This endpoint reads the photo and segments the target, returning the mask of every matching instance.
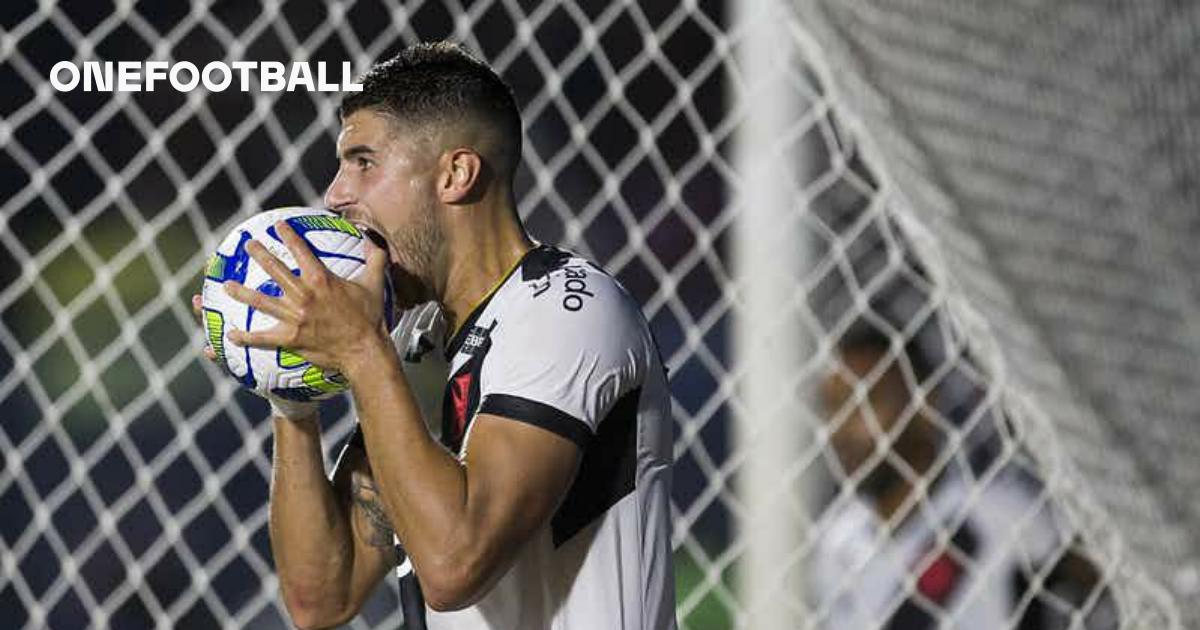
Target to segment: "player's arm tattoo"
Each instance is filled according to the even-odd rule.
[[[382,548],[391,547],[394,543],[394,529],[380,498],[378,488],[371,478],[365,475],[353,474],[351,481],[351,491],[353,500],[365,517],[370,529],[363,533],[363,542],[372,547]]]

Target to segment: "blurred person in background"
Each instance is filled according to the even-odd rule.
[[[994,460],[990,469],[974,472],[966,457],[950,457],[944,443],[957,428],[931,405],[933,385],[921,382],[932,373],[917,343],[899,344],[871,324],[860,320],[841,338],[835,365],[822,384],[820,394],[827,413],[836,478],[854,486],[856,494],[843,493],[829,506],[826,524],[818,539],[811,580],[822,627],[842,629],[878,628],[913,630],[936,627],[1039,630],[1070,627],[1074,612],[1082,609],[1087,629],[1115,628],[1115,612],[1108,592],[1094,593],[1099,578],[1092,564],[1072,548],[1072,539],[1039,483],[1008,460]]]

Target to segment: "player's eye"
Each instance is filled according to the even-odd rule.
[[[360,170],[366,170],[372,166],[373,166],[373,162],[365,157],[356,157],[356,163]]]

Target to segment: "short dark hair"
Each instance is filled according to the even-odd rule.
[[[838,350],[843,353],[859,351],[884,356],[891,353],[892,338],[875,324],[861,317],[850,325],[837,343]],[[913,337],[903,343],[899,359],[909,363],[917,380],[923,382],[933,371],[933,366],[927,353],[921,346],[917,338]]]
[[[403,123],[411,123],[419,126],[444,124],[471,117],[481,120],[500,132],[502,168],[510,178],[520,160],[522,137],[520,114],[511,89],[490,66],[473,55],[457,43],[443,41],[417,44],[406,48],[390,59],[377,63],[361,77],[362,90],[344,96],[339,112],[343,119],[357,111],[367,109],[388,115]]]

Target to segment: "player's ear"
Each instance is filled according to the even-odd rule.
[[[441,161],[441,174],[439,178],[439,197],[442,202],[449,205],[457,205],[471,203],[480,197],[485,187],[484,164],[479,154],[472,149],[463,147],[450,150],[443,154]]]

